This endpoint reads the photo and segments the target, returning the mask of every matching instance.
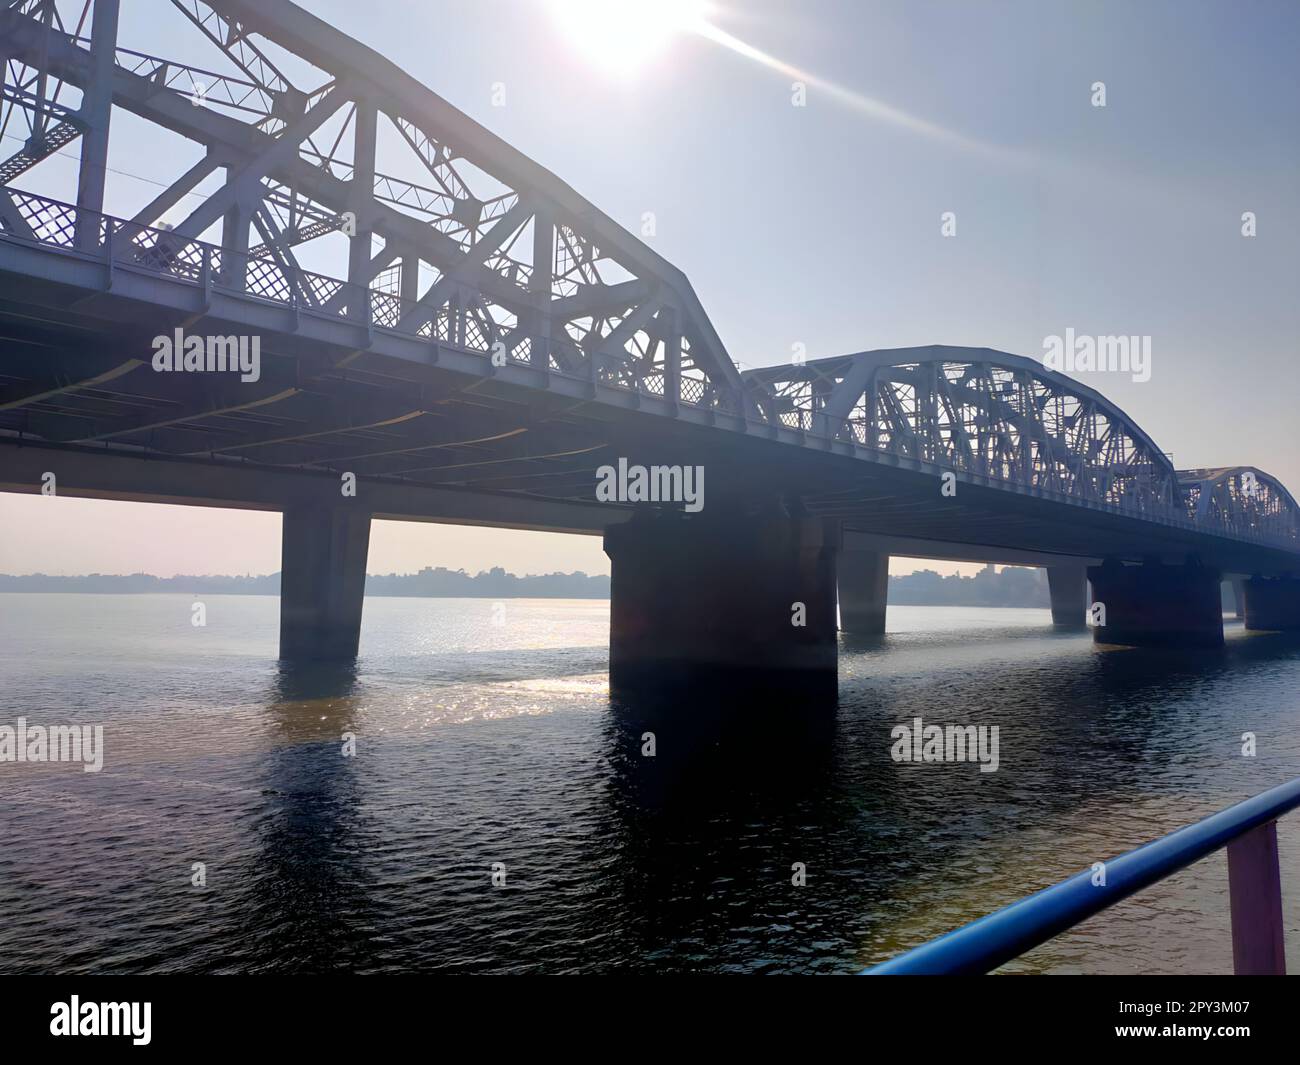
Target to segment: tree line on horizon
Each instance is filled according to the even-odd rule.
[[[609,598],[609,576],[580,572],[517,576],[498,567],[472,575],[460,570],[427,567],[415,574],[367,574],[365,594],[380,596],[463,597]],[[22,576],[0,575],[0,592],[69,592],[103,594],[142,594],[157,593],[279,595],[280,572],[263,575],[181,575],[165,578],[143,573],[124,575],[93,574],[73,576],[34,574]]]
[[[589,575],[582,571],[518,576],[499,566],[474,574],[442,567],[426,567],[413,574],[369,574],[366,579],[366,594],[376,596],[500,598],[609,598],[611,577],[603,574]],[[1006,567],[998,573],[989,566],[974,576],[943,575],[931,570],[890,577],[888,599],[894,605],[959,605],[989,607],[1047,607],[1050,602],[1045,571],[1038,568]],[[279,595],[280,573],[261,575],[181,575],[165,578],[143,573],[124,575],[93,574],[70,576],[35,574],[20,576],[0,574],[0,592],[52,592],[106,594],[147,594],[151,593]]]

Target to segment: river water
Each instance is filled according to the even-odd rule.
[[[733,706],[720,695],[656,704],[611,700],[605,680],[608,603],[601,601],[370,598],[356,667],[291,671],[276,664],[278,601],[273,597],[207,596],[205,626],[195,627],[190,596],[0,595],[0,723],[104,725],[104,766],[97,774],[72,764],[0,763],[0,972],[851,972],[1300,773],[1300,642],[1228,625],[1224,651],[1184,653],[1094,648],[1087,635],[1054,633],[1046,610],[890,607],[887,638],[842,649],[838,707],[802,706],[797,696]],[[1230,972],[1231,958],[1225,858],[1215,855],[1005,967],[1010,972]],[[999,726],[999,766],[895,763],[890,729],[919,716],[927,723]],[[1300,964],[1300,814],[1279,824],[1289,956]],[[1256,734],[1257,755],[1242,756],[1242,733]],[[655,756],[643,755],[644,733],[654,732]]]

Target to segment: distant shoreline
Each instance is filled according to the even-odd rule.
[[[278,597],[278,592],[251,591],[207,590],[198,591],[172,588],[123,591],[87,590],[81,589],[30,589],[0,588],[0,595],[11,594],[130,596],[161,595],[191,596],[195,595],[214,596]],[[367,590],[366,598],[457,599],[470,599],[493,600],[516,598],[541,599],[577,599],[608,600],[609,596],[583,595],[527,594],[514,593],[499,595],[464,593],[453,593],[430,595],[390,592],[373,593]]]
[[[610,576],[579,572],[518,576],[498,567],[472,575],[460,570],[427,567],[415,574],[369,574],[364,593],[370,597],[504,599],[516,598],[608,600],[610,593]],[[997,573],[990,566],[973,576],[943,575],[929,570],[889,578],[888,600],[892,605],[1046,608],[1050,603],[1045,574],[1040,568],[1008,567]],[[279,595],[280,573],[256,576],[186,575],[164,578],[141,573],[126,575],[93,574],[69,576],[34,574],[20,576],[0,574],[0,593],[149,594],[170,593],[190,595]]]
[[[0,589],[0,595],[62,595],[119,597],[126,596],[168,595],[186,597],[197,595],[233,596],[278,598],[277,593],[257,592],[189,592],[176,590],[117,592],[67,590],[62,589],[37,591],[10,589]],[[367,593],[367,598],[440,599],[459,599],[489,601],[513,599],[547,599],[577,601],[608,602],[610,596],[521,594],[491,595],[459,594],[435,595],[423,595],[411,593]],[[901,606],[953,607],[975,609],[1049,609],[1048,604],[921,602],[891,599],[888,605],[892,607]]]
[[[609,576],[589,575],[581,572],[518,576],[498,568],[472,575],[459,571],[427,568],[415,574],[371,574],[366,577],[365,595],[431,598],[609,598]],[[174,593],[192,595],[279,595],[281,574],[232,576],[224,575],[180,575],[165,578],[139,573],[127,575],[96,574],[61,576],[38,574],[19,576],[0,574],[0,592],[122,594]]]

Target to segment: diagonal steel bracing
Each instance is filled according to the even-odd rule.
[[[587,376],[659,394],[682,379],[671,363],[685,358],[684,400],[755,413],[740,384],[738,373],[682,274],[545,171],[369,50],[284,0],[149,0],[178,17],[236,72],[229,75],[125,48],[116,40],[116,3],[99,0],[88,38],[35,3],[10,5],[0,13],[0,38],[24,72],[82,90],[85,137],[107,146],[109,103],[205,147],[205,158],[170,180],[134,220],[148,226],[189,199],[185,216],[152,247],[154,263],[216,226],[222,227],[223,284],[248,285],[247,262],[270,256],[287,274],[297,270],[290,250],[344,230],[352,240],[347,285],[314,302],[364,318],[371,312],[352,286],[367,288],[399,256],[404,264],[403,292],[391,323],[482,350],[505,342],[510,358],[571,373],[586,365]],[[377,172],[373,164],[376,119],[396,130],[432,186]],[[80,206],[99,209],[104,162],[97,147],[87,155]],[[671,308],[684,340],[678,348],[642,327],[662,308]],[[310,222],[277,234],[272,203],[283,204],[287,189]],[[309,86],[292,85],[275,53],[319,71]],[[196,188],[222,167],[227,179],[199,197]],[[78,240],[94,243],[99,228],[85,226]],[[420,263],[432,271],[427,288],[416,276]],[[385,251],[372,255],[370,238],[382,239]],[[249,245],[248,226],[255,227],[262,242]],[[326,131],[344,113],[342,128]]]
[[[332,469],[346,461],[377,477],[431,479],[529,495],[581,499],[605,450],[637,441],[687,457],[698,446],[727,468],[737,494],[762,492],[777,480],[809,510],[851,519],[891,496],[844,482],[842,459],[925,475],[951,470],[969,484],[1244,540],[1299,541],[1296,502],[1276,480],[1251,466],[1178,472],[1142,429],[1101,395],[1030,360],[987,349],[936,346],[868,352],[740,374],[681,272],[558,179],[387,61],[287,0],[144,0],[193,40],[185,62],[119,40],[119,0],[0,0],[0,127],[23,146],[0,156],[0,240],[15,288],[0,299],[11,328],[30,314],[23,302],[50,270],[23,256],[49,250],[68,275],[43,311],[51,327],[85,312],[74,336],[135,332],[152,298],[158,330],[268,331],[268,363],[259,382],[159,380],[126,345],[98,356],[21,336],[0,339],[0,436],[160,455],[206,456],[213,464]],[[116,112],[129,112],[184,149],[159,151],[141,164],[149,195],[117,215],[103,203]],[[49,156],[75,143],[81,154],[75,203],[39,195]],[[937,502],[927,494],[891,503],[897,515],[932,516]],[[771,443],[761,465],[733,462],[736,441]],[[971,513],[973,525],[999,519]]]

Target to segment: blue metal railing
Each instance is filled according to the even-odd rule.
[[[1300,777],[1211,816],[1025,898],[865,971],[869,975],[916,974],[980,974],[988,972],[1124,899],[1226,846],[1228,851],[1235,971],[1239,974],[1283,972],[1281,899],[1276,840],[1276,819],[1300,806]]]

